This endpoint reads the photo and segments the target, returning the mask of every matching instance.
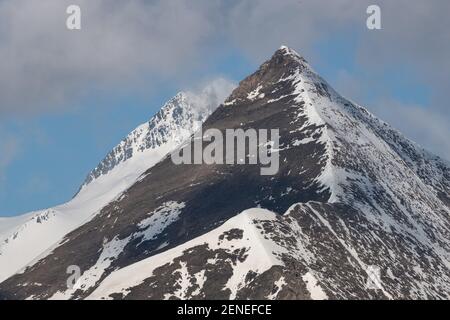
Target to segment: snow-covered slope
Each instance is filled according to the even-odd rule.
[[[180,287],[174,286],[174,292],[167,292],[163,298],[168,299],[174,297],[182,299],[193,298],[203,290],[203,285],[209,276],[210,270],[201,270],[197,273],[193,273],[185,267],[192,265],[177,260],[190,250],[204,246],[206,250],[213,251],[213,258],[205,259],[206,264],[217,265],[218,255],[225,255],[234,256],[233,252],[240,251],[243,259],[235,258],[232,275],[226,284],[224,290],[230,290],[231,298],[235,298],[238,291],[245,283],[245,278],[248,272],[262,273],[274,266],[283,264],[282,260],[277,257],[284,249],[265,239],[262,231],[256,227],[263,222],[268,222],[277,219],[277,215],[267,210],[255,208],[247,210],[232,218],[218,228],[172,249],[143,260],[112,273],[102,282],[101,286],[92,293],[89,299],[106,299],[111,294],[123,294],[124,298],[133,288],[144,284],[144,280],[154,277],[154,281],[165,281],[156,274],[167,266],[175,264],[179,267],[173,274],[173,279]],[[58,293],[53,298],[60,298]],[[229,264],[233,265],[231,259]]]
[[[76,196],[70,202],[49,209],[28,213],[17,217],[5,218],[0,218],[0,282],[22,269],[36,258],[45,256],[45,252],[59,241],[68,233],[91,219],[106,205],[117,197],[135,182],[143,172],[154,165],[179,144],[190,136],[224,98],[223,94],[228,94],[231,87],[218,89],[216,83],[212,86],[207,86],[198,94],[190,92],[181,92],[167,102],[156,115],[147,122],[139,126],[134,130],[109,153],[105,158],[88,176]]]
[[[92,220],[73,231],[47,256],[25,271],[0,284],[0,298],[73,299],[93,298],[144,299],[194,298],[199,299],[407,299],[450,299],[450,201],[450,166],[444,161],[430,154],[372,115],[364,108],[340,96],[293,50],[283,46],[253,74],[242,81],[225,102],[205,121],[204,128],[280,129],[279,157],[281,166],[274,176],[261,176],[259,165],[174,165],[168,157],[150,169],[118,198],[105,207]],[[79,265],[83,273],[75,289],[67,288],[67,265]],[[373,269],[380,270],[380,281],[375,288],[366,286]]]

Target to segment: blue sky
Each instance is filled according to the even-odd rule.
[[[133,6],[114,1],[118,8],[112,8],[103,0],[94,5],[78,0],[85,18],[79,34],[70,34],[63,27],[65,1],[49,1],[45,7],[36,6],[36,1],[0,1],[0,93],[3,98],[0,103],[0,216],[8,216],[48,207],[65,202],[75,193],[87,174],[122,138],[139,124],[149,119],[165,102],[179,91],[200,86],[220,76],[236,83],[252,72],[282,44],[288,45],[302,54],[318,72],[342,94],[363,105],[414,140],[445,158],[450,159],[450,144],[445,142],[450,133],[447,124],[449,119],[448,106],[444,101],[449,88],[450,46],[446,35],[449,25],[444,19],[431,19],[429,15],[449,12],[448,1],[428,1],[428,15],[423,15],[423,3],[381,1],[383,30],[369,32],[365,27],[365,1],[338,0],[332,3],[323,1],[280,1],[275,8],[273,1],[200,1],[193,6],[178,0],[169,5],[162,1],[133,1]],[[19,27],[13,22],[29,19],[29,26]],[[416,20],[415,25],[409,27],[404,15]]]
[[[86,176],[118,142],[138,125],[148,120],[169,99],[179,91],[186,88],[166,82],[153,89],[151,94],[140,92],[121,96],[120,93],[111,94],[93,95],[80,100],[72,111],[68,112],[21,118],[11,118],[0,120],[4,131],[16,133],[20,138],[20,150],[14,161],[9,165],[5,176],[6,184],[0,195],[0,216],[14,215],[48,207],[65,202],[74,195]],[[228,55],[217,61],[211,68],[215,74],[238,81],[255,70],[258,66],[231,50]],[[193,70],[199,79],[207,78],[210,71]],[[108,108],[98,108],[99,104]]]

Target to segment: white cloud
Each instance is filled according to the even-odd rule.
[[[314,65],[320,63],[315,45],[338,38],[353,37],[357,59],[355,68],[366,71],[366,76],[348,74],[348,79],[353,78],[353,91],[343,93],[363,104],[368,100],[366,94],[374,84],[367,80],[367,74],[376,73],[379,80],[389,76],[395,66],[408,67],[423,85],[430,89],[431,100],[426,113],[436,115],[428,121],[437,121],[435,126],[440,127],[439,120],[450,122],[450,117],[447,94],[450,89],[450,20],[447,16],[450,11],[450,2],[446,0],[416,1],[404,0],[378,0],[377,4],[381,7],[382,31],[369,31],[366,27],[366,8],[374,1],[334,0],[249,0],[235,1],[223,0],[173,1],[159,0],[151,1],[139,0],[125,1],[115,0],[77,0],[82,10],[82,31],[69,31],[65,29],[66,8],[73,0],[15,0],[0,2],[0,95],[2,99],[0,115],[15,113],[41,113],[57,109],[64,109],[83,95],[101,89],[105,92],[126,91],[140,85],[151,89],[153,81],[164,80],[190,82],[194,70],[231,45],[236,47],[255,63],[260,63],[282,44],[291,46],[304,55]],[[412,137],[423,145],[442,138],[440,129]],[[394,104],[400,103],[383,92],[374,92]],[[421,109],[412,108],[410,113],[419,115]],[[404,132],[409,135],[415,128],[405,128]],[[147,80],[139,82],[141,75]]]
[[[19,112],[38,113],[67,105],[69,101],[96,89],[106,87],[112,89],[118,87],[125,91],[127,86],[135,86],[137,78],[142,75],[151,74],[153,78],[174,77],[179,73],[194,66],[199,53],[208,46],[207,41],[216,31],[208,15],[211,5],[202,0],[202,5],[180,0],[170,1],[150,1],[136,0],[132,1],[84,0],[76,1],[82,11],[82,31],[70,31],[65,28],[66,7],[74,1],[66,0],[17,0],[0,2],[0,95],[2,99],[0,113],[15,113]]]
[[[349,0],[334,1],[326,5],[332,10],[324,10],[314,1],[285,0],[281,1],[244,1],[204,0],[193,1],[175,0],[170,1],[162,0],[149,1],[77,0],[82,12],[82,31],[70,31],[66,29],[66,7],[74,1],[68,0],[17,0],[13,1],[0,1],[0,95],[2,99],[0,114],[23,113],[40,113],[66,107],[84,95],[102,89],[112,92],[143,85],[141,76],[146,78],[145,86],[152,87],[152,81],[167,79],[175,81],[189,77],[189,72],[208,61],[210,55],[219,53],[233,43],[257,62],[267,57],[283,42],[309,52],[312,41],[328,29],[329,24],[346,24],[345,18],[358,11],[354,5],[348,6]]]
[[[212,80],[208,80],[204,83],[186,92],[186,94],[190,97],[191,101],[194,101],[196,105],[208,109],[214,109],[220,104],[224,102],[226,98],[230,95],[233,89],[236,88],[236,84],[232,82],[227,79],[221,77]]]

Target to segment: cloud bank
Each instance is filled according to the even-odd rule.
[[[189,79],[194,69],[210,60],[212,56],[233,47],[257,65],[282,44],[287,44],[305,55],[313,64],[326,63],[316,56],[318,44],[347,36],[353,39],[355,68],[364,72],[343,77],[335,85],[349,98],[355,92],[359,103],[365,104],[367,92],[391,76],[393,67],[402,66],[425,87],[429,88],[430,94],[428,105],[408,104],[393,97],[390,93],[382,94],[368,106],[406,134],[438,154],[450,158],[450,146],[441,140],[450,135],[450,131],[445,124],[450,122],[447,94],[450,84],[450,20],[447,16],[450,11],[450,2],[446,0],[416,1],[402,0],[376,0],[382,12],[382,31],[370,31],[365,28],[366,8],[374,1],[334,0],[247,0],[237,1],[223,0],[173,1],[68,0],[16,0],[0,2],[0,116],[39,114],[70,109],[71,102],[97,90],[111,91],[131,89],[145,81],[145,85],[152,87],[152,81],[163,80]],[[65,27],[66,7],[74,2],[82,8],[82,31],[68,31]]]

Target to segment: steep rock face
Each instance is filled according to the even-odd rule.
[[[373,116],[365,109],[340,96],[293,50],[283,46],[252,75],[243,80],[226,101],[205,121],[204,128],[280,129],[279,153],[281,166],[274,176],[260,176],[259,165],[174,165],[169,156],[149,170],[134,184],[90,221],[72,232],[50,254],[19,274],[0,284],[0,295],[6,298],[90,298],[161,299],[184,298],[342,299],[397,298],[450,298],[449,245],[449,182],[450,168],[447,163],[431,155]],[[76,264],[84,272],[75,289],[66,288],[66,268]],[[381,283],[374,290],[366,286],[372,266],[380,269]]]

